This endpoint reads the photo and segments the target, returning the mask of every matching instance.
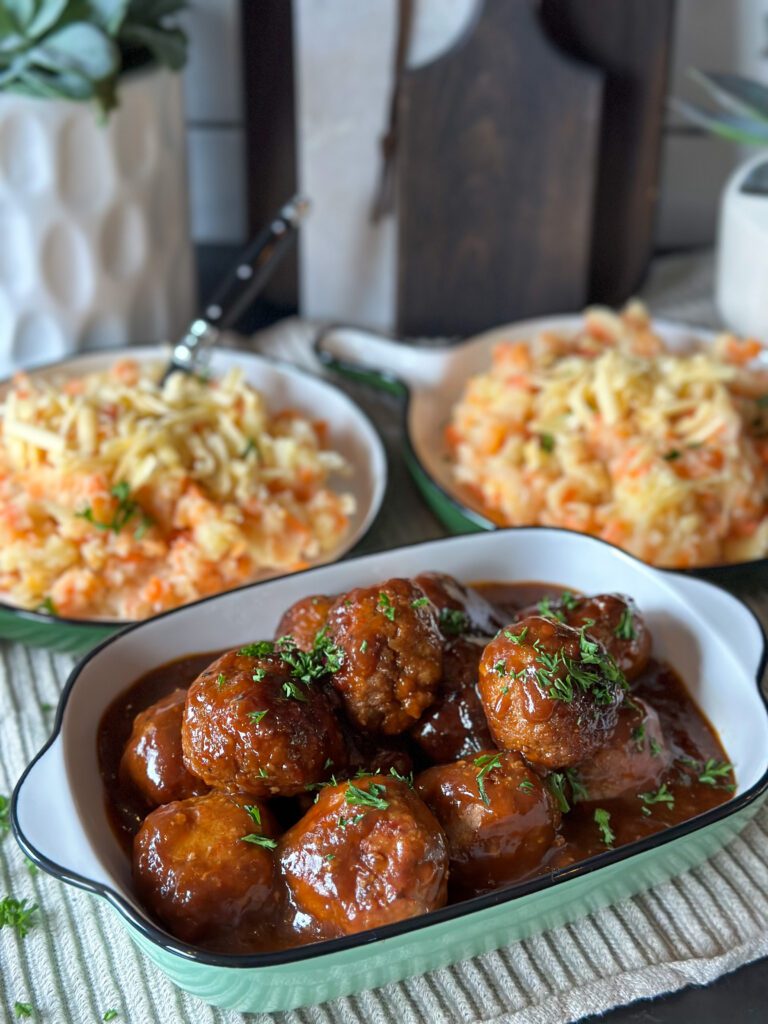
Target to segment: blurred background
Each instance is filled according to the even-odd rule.
[[[361,5],[357,0],[108,0],[94,5],[76,34],[65,24],[76,4],[4,0],[0,11],[0,115],[0,362],[5,370],[80,350],[178,336],[245,244],[295,191],[309,194],[314,207],[296,249],[239,325],[247,332],[296,311],[313,320],[340,320],[405,336],[461,336],[519,317],[578,309],[591,302],[620,305],[641,287],[653,256],[714,248],[725,183],[755,150],[713,134],[669,105],[669,99],[711,104],[691,68],[765,80],[768,45],[768,0],[389,0]],[[768,309],[753,286],[768,269],[768,222],[757,239],[743,226],[713,272],[723,321],[744,334],[768,332]],[[111,72],[109,104],[80,103],[83,74],[97,80],[111,58],[87,33],[95,27],[117,41],[123,63]],[[34,62],[18,70],[13,18],[27,16]],[[759,201],[739,202],[731,218],[767,221],[765,187]],[[738,289],[744,276],[752,275],[748,303]]]

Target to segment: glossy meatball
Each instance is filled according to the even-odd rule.
[[[297,601],[283,614],[275,633],[275,637],[279,638],[287,635],[292,637],[299,648],[305,651],[311,650],[318,635],[326,623],[329,611],[335,599],[325,595],[313,595]]]
[[[367,776],[321,790],[317,802],[300,821],[285,834],[278,849],[281,868],[296,909],[313,921],[322,936],[333,937],[389,924],[439,908],[446,902],[448,863],[446,843],[442,829],[422,800],[404,783],[389,776]]]
[[[427,769],[416,779],[417,790],[440,822],[447,836],[450,862],[450,887],[453,896],[460,898],[496,888],[522,878],[538,868],[555,841],[560,819],[560,811],[541,777],[516,753],[489,750],[471,758]]]
[[[491,637],[504,625],[506,620],[496,608],[476,591],[462,584],[450,575],[432,572],[425,572],[415,577],[413,581],[426,595],[437,609],[440,629],[444,636],[453,637],[464,634]]]
[[[182,732],[184,759],[189,769],[212,786],[231,792],[241,791],[252,796],[293,796],[309,785],[328,779],[330,772],[347,764],[343,737],[330,702],[319,681],[303,683],[284,655],[292,659],[296,649],[283,650],[267,640],[221,656],[190,685],[185,708]]]
[[[583,800],[600,801],[656,789],[671,760],[657,712],[642,699],[634,697],[619,710],[617,726],[592,757],[574,769],[575,776],[582,788],[577,795]]]
[[[207,795],[170,803],[150,812],[135,836],[133,850],[133,871],[136,888],[141,899],[175,936],[187,942],[214,942],[226,939],[237,929],[265,926],[276,904],[275,823],[266,807],[214,792]],[[246,836],[265,837],[267,846],[245,840]]]
[[[587,759],[603,744],[616,724],[619,706],[623,699],[626,685],[623,675],[601,645],[573,627],[539,616],[530,616],[506,628],[485,648],[480,665],[479,689],[491,732],[499,747],[520,751],[530,763],[550,769],[573,766]]]
[[[628,680],[634,680],[643,670],[649,661],[651,650],[651,637],[643,617],[630,597],[618,594],[601,594],[590,597],[578,596],[567,593],[558,598],[544,598],[535,609],[529,609],[521,613],[521,617],[529,612],[548,615],[577,628],[585,627],[592,636],[601,642]]]
[[[338,598],[331,609],[328,620],[328,636],[343,651],[343,664],[333,677],[333,685],[341,696],[348,716],[358,728],[390,735],[401,733],[413,725],[427,707],[434,701],[442,671],[442,639],[438,630],[435,610],[422,591],[405,579],[392,579],[375,587],[354,590]]]
[[[423,715],[411,732],[411,736],[428,759],[437,764],[450,762],[492,746],[493,742],[477,688],[480,659],[484,646],[468,637],[460,637],[445,643],[443,659],[443,675],[438,696],[435,702]]]
[[[149,808],[176,800],[206,793],[209,787],[187,769],[183,761],[181,731],[186,691],[179,688],[136,715],[131,734],[122,755],[119,771],[121,781],[130,785]]]

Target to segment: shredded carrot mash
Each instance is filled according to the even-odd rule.
[[[347,529],[355,499],[330,487],[330,474],[349,472],[341,455],[325,447],[326,426],[289,410],[271,413],[263,397],[236,369],[211,382],[178,373],[158,387],[159,370],[123,359],[106,372],[59,380],[17,375],[0,410],[0,591],[5,599],[25,608],[42,608],[69,617],[140,618],[249,581],[267,572],[299,569],[334,547]]]
[[[547,525],[564,527],[599,536],[656,565],[679,568],[744,561],[768,555],[768,373],[754,362],[764,350],[756,341],[722,334],[713,344],[685,354],[672,354],[654,330],[646,308],[634,301],[618,314],[599,307],[586,310],[582,329],[569,337],[545,332],[524,342],[501,343],[495,350],[490,370],[469,380],[445,430],[455,480],[491,519],[503,525]]]

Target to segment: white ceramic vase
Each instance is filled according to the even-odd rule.
[[[722,197],[719,222],[716,279],[716,304],[726,326],[739,334],[756,338],[768,345],[768,154],[764,150],[738,168],[728,181]]]
[[[41,100],[0,92],[0,373],[58,358],[75,351],[166,339],[179,333],[194,311],[193,263],[189,229],[182,89],[179,75],[153,68],[126,74],[119,83],[119,106],[105,122],[92,105],[60,100]]]

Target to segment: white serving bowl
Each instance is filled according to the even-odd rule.
[[[328,445],[342,454],[352,470],[349,475],[335,474],[331,480],[332,487],[352,493],[357,505],[348,529],[335,547],[318,558],[315,564],[323,564],[339,559],[364,537],[377,515],[384,497],[387,479],[387,458],[378,433],[362,410],[338,388],[298,368],[241,350],[217,348],[212,351],[208,368],[213,377],[220,377],[233,367],[241,368],[246,380],[264,394],[271,411],[291,408],[313,419],[323,419],[328,426]],[[0,595],[0,638],[64,650],[79,651],[91,646],[126,623],[99,619],[73,619],[20,609],[6,596]],[[57,363],[42,366],[29,371],[30,376],[49,380],[104,371],[121,359],[131,359],[141,364],[165,364],[170,356],[168,346],[155,345],[85,354]],[[258,579],[269,579],[283,574],[282,570],[263,572]],[[4,400],[9,384],[0,382],[0,401]]]
[[[89,653],[73,671],[61,701],[52,738],[26,771],[12,798],[12,821],[17,838],[32,861],[59,878],[100,895],[114,907],[133,938],[177,983],[214,1003],[254,1011],[278,1010],[323,1000],[417,973],[497,946],[626,896],[701,861],[743,826],[764,797],[768,783],[768,709],[758,686],[765,659],[764,633],[752,612],[739,600],[710,583],[653,568],[601,541],[567,531],[528,527],[425,543],[347,561],[214,596],[128,628]],[[634,597],[652,632],[655,655],[671,663],[718,732],[735,769],[738,787],[729,802],[661,833],[538,878],[375,931],[277,953],[235,958],[213,954],[188,946],[161,930],[136,901],[131,889],[130,866],[107,820],[95,740],[105,708],[147,671],[187,654],[231,648],[272,635],[284,608],[310,593],[336,593],[396,576],[412,576],[427,569],[447,572],[466,582],[539,580],[586,592],[621,591]]]

